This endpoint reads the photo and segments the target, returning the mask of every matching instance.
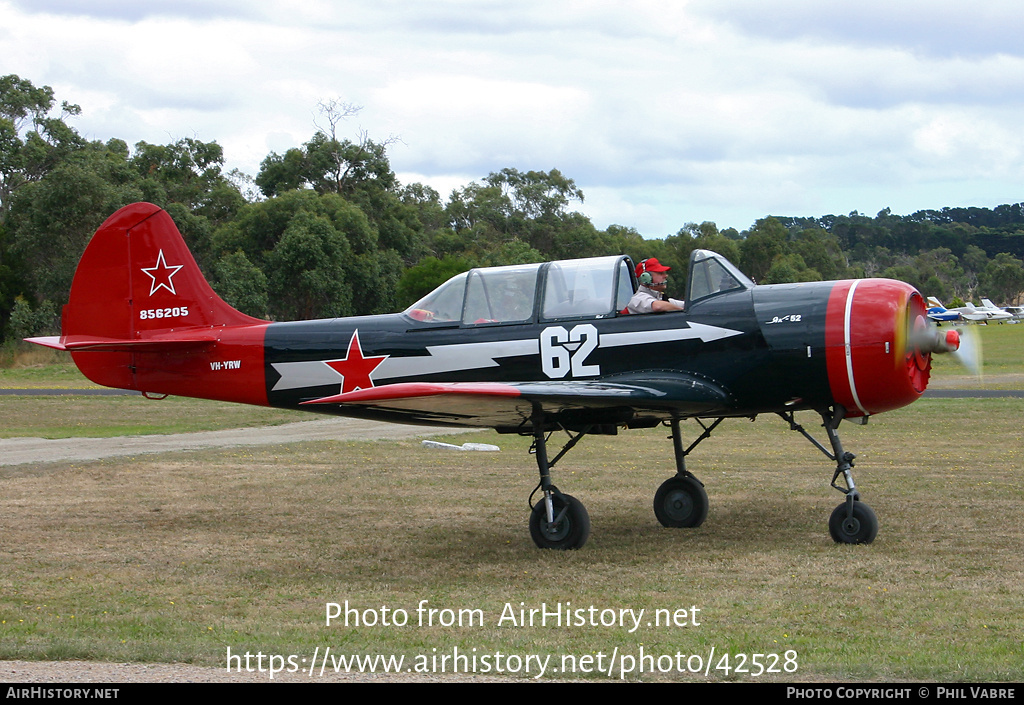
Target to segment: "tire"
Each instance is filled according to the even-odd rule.
[[[581,548],[586,542],[590,533],[590,520],[587,511],[582,503],[571,495],[560,494],[552,496],[555,524],[549,524],[546,513],[546,504],[543,500],[537,503],[532,510],[529,523],[531,536],[536,545],[540,548],[559,550],[573,550]]]
[[[692,475],[672,477],[664,482],[657,491],[654,500],[654,511],[658,520],[663,526],[673,528],[692,528],[700,526],[707,517],[709,502],[707,494],[702,484]]]
[[[829,521],[829,527],[830,535],[836,543],[853,544],[869,544],[875,539],[878,529],[878,520],[873,510],[868,505],[856,500],[853,504],[852,517],[847,518],[847,506],[845,502],[838,505],[831,515]]]

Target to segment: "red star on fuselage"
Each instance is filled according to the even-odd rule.
[[[328,366],[343,376],[342,389],[342,394],[361,389],[373,388],[374,384],[370,376],[373,372],[388,356],[378,356],[364,357],[362,352],[357,329],[351,336],[346,358],[339,360],[324,361]]]
[[[165,260],[162,248],[159,252],[157,262],[154,267],[146,268],[141,269],[152,279],[151,288],[149,293],[151,297],[155,292],[161,288],[167,289],[171,294],[177,295],[171,278],[185,265],[167,265]]]

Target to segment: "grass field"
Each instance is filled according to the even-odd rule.
[[[1024,325],[993,324],[984,326],[970,326],[969,331],[978,335],[983,353],[984,365],[981,381],[968,373],[953,355],[933,355],[933,373],[931,386],[937,388],[957,388],[1024,389]]]
[[[1024,529],[1014,517],[1024,498],[1018,475],[1024,467],[1024,399],[929,399],[841,430],[846,448],[857,454],[856,482],[881,521],[878,539],[868,547],[835,545],[825,523],[841,496],[827,487],[832,464],[777,418],[728,421],[691,456],[690,468],[705,482],[712,506],[706,524],[695,530],[669,530],[657,524],[650,504],[655,488],[675,471],[665,428],[585,439],[553,472],[558,485],[587,504],[594,531],[584,550],[566,553],[539,551],[528,538],[526,497],[537,481],[527,439],[483,433],[453,439],[499,444],[501,453],[453,453],[428,449],[413,441],[323,443],[167,454],[76,464],[42,464],[0,468],[0,548],[0,658],[183,662],[225,667],[226,650],[311,658],[318,647],[336,654],[379,654],[431,659],[454,653],[551,657],[544,678],[586,677],[637,680],[757,680],[754,654],[780,654],[777,672],[759,678],[792,681],[851,680],[1020,681],[1024,676]],[[206,427],[236,407],[183,400],[73,399],[62,406],[51,398],[0,397],[6,436],[52,426],[74,436],[66,416],[89,417],[88,428],[121,433],[128,415],[134,429]],[[499,620],[507,608],[539,608],[544,604],[603,610],[646,610],[641,626],[524,626]],[[989,327],[985,351],[1011,385],[1021,378],[1019,326]],[[367,617],[407,610],[407,626],[325,625],[325,604],[347,602]],[[551,672],[586,655],[608,667],[613,653],[619,659],[605,675]],[[707,656],[715,649],[708,676],[675,672],[676,654]],[[416,608],[425,599],[438,619],[463,615],[463,626],[419,626]],[[653,624],[653,610],[684,611],[701,623],[666,627]],[[642,653],[672,672],[636,674],[625,657]],[[253,409],[223,422],[235,425],[269,422],[245,416]],[[818,428],[813,414],[800,419],[811,430]]]
[[[104,437],[128,435],[163,434],[272,425],[308,419],[313,417],[282,410],[176,397],[155,400],[133,395],[109,397],[61,396],[15,396],[0,398],[0,426],[3,437],[34,437],[49,438]]]

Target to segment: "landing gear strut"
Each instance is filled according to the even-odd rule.
[[[534,408],[532,416],[534,444],[530,451],[535,453],[541,480],[534,492],[541,490],[542,496],[536,505],[532,505],[529,523],[531,536],[538,547],[561,550],[580,549],[586,542],[590,533],[590,519],[584,505],[573,496],[561,493],[550,480],[550,469],[589,431],[590,426],[572,436],[560,452],[550,462],[547,456],[544,414],[538,403]]]
[[[685,457],[701,442],[706,439],[723,419],[718,417],[709,427],[697,420],[704,429],[703,434],[686,449],[682,447],[679,418],[671,420],[673,446],[676,463],[677,473],[674,477],[667,479],[658,489],[654,498],[654,512],[659,522],[664,526],[672,528],[690,528],[700,526],[707,517],[709,502],[707,494],[702,483],[692,474],[687,471],[685,465]]]
[[[799,425],[795,423],[792,412],[778,414],[790,424],[790,428],[800,433],[831,460],[835,461],[837,465],[830,484],[835,489],[845,494],[845,501],[836,507],[829,518],[829,527],[830,535],[836,543],[856,544],[871,543],[876,537],[878,530],[878,520],[873,510],[866,504],[861,501],[852,476],[854,454],[844,451],[836,429],[845,416],[845,409],[837,404],[833,411],[819,411],[832,448],[831,453]],[[842,474],[845,487],[838,485],[837,480]]]

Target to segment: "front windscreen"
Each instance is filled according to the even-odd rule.
[[[751,281],[723,257],[710,251],[696,250],[691,256],[690,277],[688,283],[688,291],[687,302],[691,303],[717,293],[750,288],[754,286]]]
[[[461,318],[465,294],[465,285],[468,274],[464,272],[454,277],[408,308],[405,313],[413,319],[428,322],[458,322]]]

